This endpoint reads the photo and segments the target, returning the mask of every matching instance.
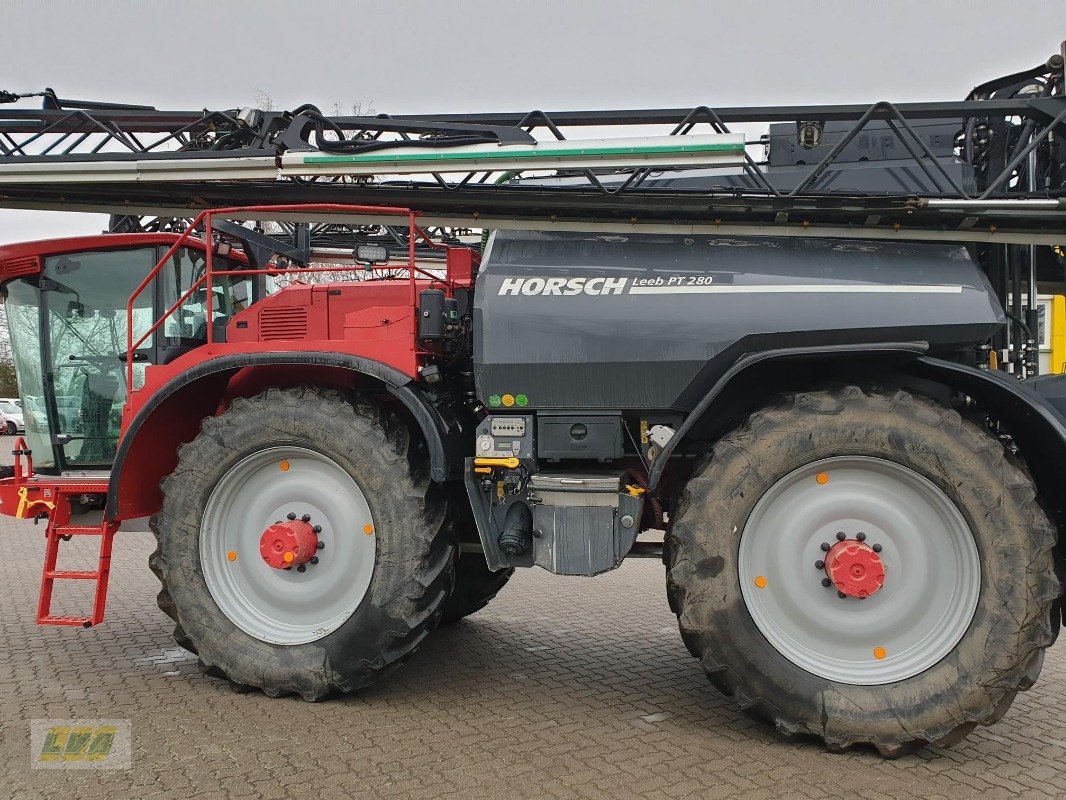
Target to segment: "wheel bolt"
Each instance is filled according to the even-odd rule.
[[[319,558],[316,556],[312,556],[309,563],[313,565],[315,565],[319,563]]]
[[[322,532],[322,527],[319,525],[315,525],[312,529],[315,534],[318,534]]]
[[[824,569],[825,563],[821,560],[817,560],[815,563],[815,568],[819,570]]]
[[[846,599],[847,595],[842,591],[838,591],[837,593],[838,597],[842,599]]]
[[[866,535],[864,532],[860,532],[856,534],[856,539],[859,541],[863,541],[866,539]]]
[[[311,517],[309,514],[304,514],[301,518],[303,522],[307,523],[308,522],[310,521]]]
[[[306,566],[305,564],[301,564],[297,566],[297,571],[302,573],[306,571]]]
[[[879,544],[873,544],[872,548],[874,552],[881,552],[882,548],[883,547]]]
[[[325,548],[325,544],[324,541],[318,541],[317,544],[317,550],[321,550]]]
[[[287,514],[287,519],[291,521],[296,519],[296,514],[293,512],[291,512]]]
[[[828,588],[832,585],[832,581],[827,577],[823,578],[821,582],[823,586],[824,587]]]
[[[836,538],[840,541],[846,540],[846,536],[845,532],[841,531],[836,534]]]
[[[826,542],[823,542],[820,546],[821,550],[825,552],[828,552],[831,548],[830,544]]]

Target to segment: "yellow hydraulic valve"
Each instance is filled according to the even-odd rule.
[[[480,457],[474,459],[474,463],[475,467],[502,467],[510,469],[517,469],[520,465],[520,460],[516,457]]]

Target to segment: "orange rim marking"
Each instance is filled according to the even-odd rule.
[[[754,578],[754,582],[755,586],[759,588],[765,588],[767,585],[767,580],[764,576],[760,575]]]
[[[279,469],[282,471],[288,471],[290,468],[290,463],[286,460],[282,460],[279,464]]]
[[[370,524],[366,524],[363,528],[364,534],[368,535],[372,535],[374,532],[374,527]]]
[[[237,560],[237,552],[232,550],[227,552],[227,559],[232,562]]]
[[[827,484],[829,480],[828,474],[824,472],[819,472],[816,476],[816,480],[818,484],[823,485]]]
[[[879,646],[874,648],[873,653],[874,657],[879,660],[884,659],[887,655],[887,651],[882,647]]]

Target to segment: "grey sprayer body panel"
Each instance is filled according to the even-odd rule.
[[[478,277],[475,299],[474,362],[479,399],[495,407],[506,394],[527,401],[527,408],[690,410],[716,379],[745,351],[873,342],[928,341],[933,354],[945,354],[985,340],[1005,321],[989,284],[964,247],[953,245],[800,239],[686,237],[498,232],[494,236]]]

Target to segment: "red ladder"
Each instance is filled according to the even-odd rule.
[[[56,486],[54,496],[55,505],[49,514],[46,535],[46,549],[36,622],[41,625],[74,626],[87,628],[103,622],[112,550],[113,538],[119,527],[119,523],[104,520],[97,526],[70,525],[71,509],[69,495],[85,493],[86,486],[80,485]],[[56,580],[87,580],[96,582],[91,617],[52,616],[50,610],[54,585]],[[58,570],[57,565],[60,543],[74,536],[101,536],[97,567],[95,570]]]
[[[19,501],[15,517],[22,519],[47,517],[45,557],[37,613],[37,623],[41,625],[73,626],[88,628],[103,621],[113,541],[120,524],[103,519],[98,526],[70,525],[72,513],[71,497],[75,495],[106,495],[108,487],[107,481],[70,481],[42,482],[33,472],[32,453],[23,437],[18,437],[15,442],[13,473]],[[50,613],[55,580],[91,580],[96,582],[92,612],[88,617],[55,616]],[[97,566],[96,570],[58,570],[57,566],[60,542],[69,541],[72,536],[96,535],[101,537]]]

